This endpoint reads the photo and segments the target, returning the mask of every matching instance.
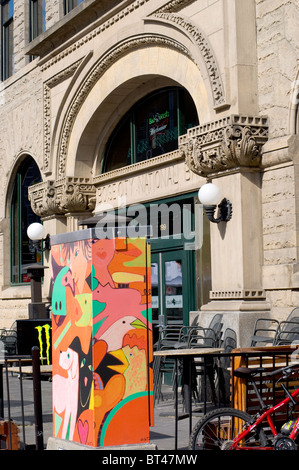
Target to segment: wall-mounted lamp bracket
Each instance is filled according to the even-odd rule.
[[[227,222],[231,219],[232,215],[232,205],[230,201],[228,199],[224,198],[220,203],[218,206],[218,216],[216,219],[214,215],[217,205],[205,205],[203,206],[209,220],[214,223]]]
[[[50,236],[48,233],[47,235],[44,239],[38,240],[30,240],[30,245],[32,246],[32,250],[29,251],[36,251],[41,252],[50,251],[51,249]]]
[[[27,229],[27,234],[30,241],[31,248],[30,249],[31,252],[37,251],[41,252],[50,251],[51,247],[50,236],[48,233],[44,239],[45,231],[45,229],[43,225],[37,222],[33,222]]]

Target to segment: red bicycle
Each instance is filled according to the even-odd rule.
[[[252,416],[240,410],[233,408],[219,408],[208,413],[201,419],[197,423],[194,428],[190,437],[189,450],[297,450],[298,446],[297,440],[299,431],[299,417],[293,420],[292,417],[278,431],[274,423],[274,415],[283,408],[290,404],[292,413],[296,404],[296,399],[299,395],[299,387],[291,394],[283,382],[298,371],[299,365],[291,365],[267,373],[263,367],[252,369],[244,367],[237,368],[234,372],[235,376],[249,380],[252,384],[255,392],[260,404],[260,410],[256,416]],[[256,384],[254,376],[261,373],[266,377],[274,376],[282,372],[282,376],[275,382],[281,385],[285,393],[286,397],[276,405],[270,407],[265,404]]]

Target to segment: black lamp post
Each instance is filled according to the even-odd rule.
[[[44,269],[48,268],[37,263],[29,266],[25,269],[30,279],[31,289],[31,301],[28,306],[29,319],[44,319],[49,318],[47,313],[45,304],[42,300],[42,279],[44,276]]]
[[[42,300],[42,279],[44,276],[44,270],[48,268],[38,263],[36,263],[29,266],[25,269],[30,279],[31,287],[31,303],[28,304],[29,319],[44,319],[49,318],[47,313],[45,304]],[[45,232],[44,225],[37,223],[32,223],[27,230],[28,237],[32,240],[34,249],[36,251],[46,251],[50,250],[50,238],[48,234],[44,239]]]

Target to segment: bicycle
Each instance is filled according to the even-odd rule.
[[[254,378],[257,374],[263,374],[263,377],[270,377],[282,373],[282,376],[275,382],[277,383],[287,379],[292,375],[296,373],[296,367],[298,370],[299,365],[291,365],[269,372],[263,367],[252,369],[244,367],[237,368],[234,372],[235,376],[249,380],[252,384],[256,395],[260,404],[260,410],[254,417],[245,412],[234,408],[219,408],[208,413],[198,421],[191,433],[189,444],[189,450],[297,450],[298,442],[296,442],[299,432],[299,416],[296,420],[291,419],[278,431],[274,423],[273,416],[280,410],[290,404],[292,413],[296,403],[296,399],[299,395],[299,387],[291,393],[282,382],[281,385],[285,393],[286,397],[277,404],[273,406],[266,405],[259,391]]]

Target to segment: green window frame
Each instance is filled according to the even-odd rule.
[[[37,253],[33,248],[27,235],[27,229],[30,224],[34,222],[40,222],[40,218],[33,212],[28,197],[28,187],[35,183],[41,181],[41,176],[37,165],[31,157],[27,157],[20,166],[15,177],[11,195],[10,214],[10,242],[11,252],[10,256],[11,264],[10,274],[11,280],[11,285],[17,285],[24,284],[30,281],[23,269],[32,263],[41,262],[41,253]]]
[[[163,318],[163,324],[166,325],[172,323],[187,325],[189,324],[189,312],[196,308],[196,291],[195,272],[196,268],[195,263],[195,255],[194,251],[181,249],[178,245],[176,248],[173,247],[166,250],[155,250],[152,246],[151,265],[157,265],[159,273],[158,276],[159,282],[154,286],[152,283],[152,297],[159,297],[159,305],[152,305],[153,324],[156,326],[161,323],[161,319]],[[173,316],[166,304],[166,297],[167,293],[165,292],[166,280],[166,274],[165,269],[166,263],[172,263],[176,261],[180,262],[182,275],[181,292],[176,293],[182,296],[182,303],[181,310],[178,317]],[[158,317],[158,311],[160,314]]]
[[[199,123],[197,111],[194,103],[189,93],[183,87],[167,87],[151,93],[141,100],[137,102],[125,116],[121,120],[111,135],[106,147],[102,168],[102,173],[112,171],[133,164],[159,156],[178,149],[178,137],[186,133],[188,128],[197,126]]]

